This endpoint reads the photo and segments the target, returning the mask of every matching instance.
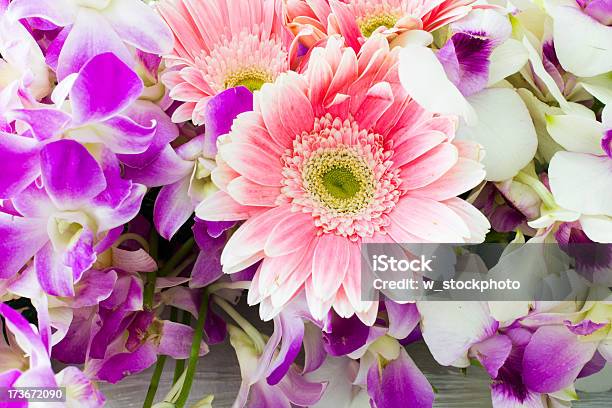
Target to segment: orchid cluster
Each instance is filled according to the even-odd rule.
[[[519,249],[531,243],[554,244],[564,251],[570,243],[612,243],[612,4],[607,0],[77,0],[0,0],[0,329],[0,389],[23,387],[65,387],[67,407],[102,407],[106,401],[99,384],[116,383],[155,365],[143,407],[215,407],[214,396],[191,391],[196,369],[216,343],[231,342],[243,377],[233,407],[432,408],[436,392],[404,346],[423,341],[439,365],[462,368],[478,366],[489,374],[493,408],[569,407],[577,397],[576,380],[609,381],[602,369],[612,364],[612,280],[598,287],[600,300],[534,301],[398,302],[382,295],[376,300],[362,299],[361,246],[368,243],[516,243],[502,258],[517,274],[529,259]],[[171,391],[163,399],[155,394],[168,356],[177,361]],[[251,322],[240,313],[245,303],[258,309],[260,321]],[[612,249],[596,259],[603,271],[612,267]],[[35,402],[0,400],[0,407],[38,406]]]

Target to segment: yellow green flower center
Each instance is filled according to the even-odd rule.
[[[260,69],[254,68],[249,68],[230,74],[226,79],[224,84],[226,89],[241,86],[248,88],[252,92],[258,90],[262,87],[264,83],[272,82],[273,78],[271,74]]]
[[[365,37],[369,37],[380,27],[391,28],[397,23],[398,19],[396,15],[389,13],[385,13],[383,14],[379,14],[360,19],[358,22],[358,25],[363,36]]]
[[[333,151],[327,151],[311,158],[305,166],[304,175],[305,186],[315,199],[328,208],[344,214],[357,213],[367,207],[374,195],[375,189],[375,183],[374,174],[367,164],[350,149],[341,148]]]

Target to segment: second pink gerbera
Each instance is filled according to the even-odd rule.
[[[421,108],[403,89],[398,78],[398,49],[390,50],[385,38],[375,34],[364,45],[358,55],[352,48],[343,48],[341,38],[330,37],[325,48],[314,48],[304,73],[282,73],[273,84],[266,84],[255,94],[254,111],[241,114],[234,122],[231,132],[219,140],[218,166],[211,175],[220,190],[199,205],[195,214],[204,221],[246,220],[228,241],[221,258],[225,273],[234,273],[263,259],[252,283],[248,298],[251,304],[261,303],[262,318],[271,318],[290,300],[304,289],[312,314],[321,319],[332,307],[340,316],[348,317],[356,313],[366,324],[372,324],[378,310],[376,302],[362,301],[360,283],[360,244],[366,242],[467,242],[482,241],[489,225],[485,217],[469,204],[456,196],[476,186],[486,174],[479,162],[479,147],[473,143],[453,141],[456,117],[436,115]]]
[[[211,97],[229,88],[243,85],[253,91],[259,89],[264,83],[274,81],[278,74],[289,69],[291,56],[296,50],[291,50],[292,36],[285,28],[280,17],[281,0],[161,0],[157,6],[159,12],[173,32],[175,39],[174,48],[171,54],[165,56],[165,63],[169,69],[163,76],[163,81],[169,88],[172,99],[184,102],[174,113],[172,119],[176,122],[191,120],[196,124],[203,124],[206,104]]]

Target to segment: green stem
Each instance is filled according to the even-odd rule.
[[[185,364],[185,360],[183,359],[179,359],[181,360],[175,360],[175,366],[173,378],[173,384],[177,384],[176,383],[180,378],[184,371]],[[182,313],[182,319],[181,323],[185,324],[186,325],[190,325],[191,320],[191,316],[188,312],[184,311]],[[172,310],[176,310],[178,309],[174,309]]]
[[[153,403],[155,395],[157,391],[160,379],[162,374],[166,359],[166,355],[159,355],[157,361],[148,389],[143,406],[143,408],[150,408]]]
[[[143,303],[144,309],[149,311],[153,309],[154,296],[156,281],[156,272],[150,272],[145,274],[145,283],[143,295]],[[152,229],[148,245],[149,249],[149,253],[155,261],[156,260],[158,252],[159,237],[158,236],[154,229]]]
[[[252,340],[257,351],[260,355],[262,353],[265,347],[265,342],[260,332],[245,319],[226,301],[218,296],[214,296],[213,298],[215,302],[233,319]]]
[[[172,271],[183,259],[192,249],[195,243],[195,239],[192,237],[184,243],[179,249],[166,263],[158,273],[159,276],[168,276]]]
[[[204,291],[198,314],[198,319],[194,331],[193,339],[187,366],[185,380],[179,396],[175,404],[176,408],[183,408],[186,403],[189,396],[193,381],[197,363],[199,356],[201,342],[203,335],[204,324],[208,308],[209,294],[207,290]]]

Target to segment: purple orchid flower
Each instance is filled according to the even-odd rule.
[[[493,380],[491,387],[493,406],[497,408],[512,406],[524,406],[543,407],[548,406],[547,399],[554,399],[558,397],[557,393],[571,386],[584,368],[592,360],[599,345],[597,341],[586,341],[582,337],[608,326],[583,322],[578,324],[564,323],[564,314],[554,313],[533,313],[516,321],[504,322],[503,326],[490,315],[489,307],[483,302],[419,302],[418,306],[423,318],[423,335],[435,359],[441,364],[467,367],[472,359],[477,359]]]
[[[75,367],[68,367],[54,375],[49,357],[49,349],[42,338],[41,333],[37,333],[21,315],[5,304],[0,304],[0,316],[4,317],[9,332],[13,334],[15,342],[23,349],[22,353],[29,355],[28,369],[24,371],[13,369],[0,373],[0,387],[66,387],[67,404],[76,405],[88,408],[104,407],[105,399],[88,376]],[[28,402],[23,400],[9,406],[13,407],[28,407]]]
[[[143,51],[163,55],[171,50],[174,43],[172,33],[157,14],[148,6],[140,0],[105,0],[84,2],[75,0],[16,0],[9,5],[9,13],[15,20],[31,17],[44,19],[56,26],[64,28],[51,48],[57,50],[58,55],[52,56],[51,61],[57,60],[56,70],[60,79],[80,70],[89,59],[99,54],[112,52],[128,64],[133,61],[128,45]]]
[[[233,407],[251,407],[266,406],[282,408],[296,406],[304,407],[313,405],[320,399],[325,389],[325,384],[307,381],[294,365],[289,365],[286,371],[280,378],[270,381],[270,376],[266,381],[266,375],[275,368],[268,365],[275,350],[270,344],[276,343],[271,339],[263,352],[259,351],[249,336],[242,330],[232,325],[228,325],[231,345],[236,349],[243,382]]]
[[[102,54],[91,59],[80,72],[60,83],[53,93],[57,108],[19,109],[9,112],[9,118],[25,123],[30,129],[31,134],[23,135],[2,133],[0,139],[0,169],[4,175],[0,184],[0,197],[9,198],[33,182],[40,173],[40,151],[46,144],[59,139],[72,139],[84,143],[98,145],[118,154],[136,154],[145,152],[149,147],[155,135],[157,126],[155,120],[144,127],[128,116],[128,109],[142,92],[142,81],[131,69],[112,54]],[[70,114],[59,109],[66,104],[65,100],[69,94]]]
[[[212,181],[216,166],[217,140],[219,136],[228,133],[236,116],[241,113],[252,110],[253,104],[253,95],[247,88],[239,87],[229,89],[217,95],[208,102],[205,114],[206,131],[204,135],[197,136],[175,150],[168,145],[155,161],[143,169],[126,172],[127,176],[150,187],[163,186],[156,200],[154,211],[154,223],[161,236],[169,240],[191,216],[198,204],[217,189]]]
[[[40,162],[43,188],[38,187],[35,181],[11,200],[21,217],[0,213],[0,228],[4,238],[0,246],[1,278],[13,277],[33,256],[37,275],[42,287],[47,293],[57,296],[74,296],[74,283],[79,281],[83,273],[91,267],[96,259],[95,243],[103,237],[105,233],[127,222],[138,213],[142,199],[146,190],[144,186],[121,179],[118,163],[113,154],[102,154],[101,164],[80,144],[70,139],[47,143],[40,151]]]

